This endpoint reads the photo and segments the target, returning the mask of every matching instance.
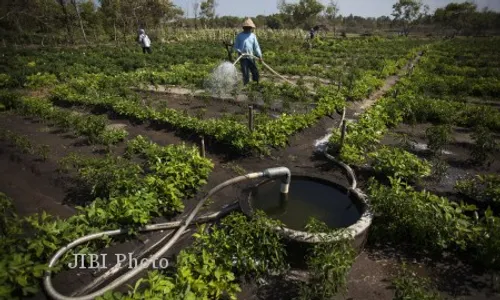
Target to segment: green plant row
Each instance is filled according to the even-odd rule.
[[[244,125],[231,119],[212,119],[204,120],[189,116],[174,109],[166,108],[162,110],[156,110],[141,103],[117,96],[102,96],[98,98],[79,94],[67,86],[60,86],[53,91],[52,97],[53,101],[65,101],[71,103],[83,105],[98,105],[125,117],[143,121],[169,125],[180,130],[185,130],[213,138],[219,142],[229,145],[234,149],[241,152],[255,151],[268,152],[270,147],[282,147],[286,145],[290,136],[300,130],[313,125],[318,118],[332,113],[344,105],[344,100],[341,95],[326,88],[322,89],[316,107],[306,114],[292,115],[284,114],[279,118],[265,123],[257,124],[252,132]]]
[[[500,113],[494,109],[489,107],[456,102],[451,102],[418,96],[414,92],[406,90],[406,87],[411,85],[411,78],[404,78],[391,90],[392,95],[386,96],[378,100],[376,104],[364,113],[357,123],[347,123],[347,133],[342,147],[340,148],[341,133],[339,129],[334,130],[329,142],[334,153],[338,153],[340,159],[354,165],[361,165],[367,162],[370,157],[381,157],[377,154],[369,155],[369,153],[377,150],[379,142],[389,128],[393,127],[404,121],[409,124],[431,122],[438,124],[452,124],[467,127],[474,127],[481,126],[482,130],[490,129],[496,131],[500,129]],[[490,143],[495,140],[486,138],[492,135],[485,132],[477,136],[478,140],[476,150],[486,150],[492,153],[496,146]],[[474,157],[482,161],[486,160],[488,155],[480,151],[475,151]],[[415,166],[419,165],[416,157],[409,154],[405,156]],[[391,166],[388,165],[385,171],[395,175],[396,171],[388,171]],[[405,90],[406,92],[398,95],[394,95],[397,90]],[[404,166],[404,161],[402,155],[398,161]],[[424,167],[422,175],[427,173]]]
[[[33,145],[30,140],[28,136],[24,135],[20,135],[6,129],[0,129],[0,140],[4,140],[7,142],[12,144],[23,153],[40,156],[43,161],[47,160],[48,156],[50,152],[50,147],[47,145]]]
[[[379,183],[374,180],[370,182],[368,192],[374,212],[376,216],[373,225],[373,240],[380,242],[389,242],[407,245],[417,251],[427,252],[434,255],[442,255],[445,251],[463,255],[465,259],[489,269],[500,270],[500,243],[498,239],[500,235],[500,218],[494,216],[489,208],[481,218],[468,216],[477,215],[476,206],[454,203],[443,197],[439,197],[424,190],[419,192],[399,179],[390,178],[390,185],[388,186]]]
[[[54,106],[48,101],[40,98],[30,97],[21,97],[15,94],[5,94],[0,96],[0,102],[8,109],[12,109],[25,116],[39,118],[52,124],[64,130],[70,129],[80,136],[86,137],[90,143],[94,144],[113,145],[124,140],[128,133],[122,129],[106,129],[106,118],[101,116],[87,115],[81,115],[69,112]]]
[[[395,290],[394,300],[441,300],[443,299],[436,290],[428,278],[420,277],[414,272],[413,272],[404,264],[399,272],[392,282]]]
[[[474,206],[467,206],[454,203],[443,197],[436,196],[426,191],[417,192],[409,185],[403,182],[398,178],[390,178],[390,185],[386,186],[374,180],[370,182],[368,192],[377,220],[373,226],[373,237],[399,243],[405,243],[411,240],[411,246],[436,253],[457,247],[465,250],[468,244],[473,241],[475,232],[471,231],[475,221],[463,213],[476,210]]]
[[[402,178],[410,182],[415,182],[431,175],[432,165],[428,162],[426,160],[420,159],[415,155],[398,147],[391,147],[383,146],[375,151],[368,154],[368,155],[372,160],[371,164],[375,171],[388,177]]]
[[[57,249],[82,236],[99,231],[126,227],[133,233],[134,229],[151,221],[154,216],[169,216],[183,210],[182,200],[191,197],[200,185],[204,185],[213,165],[210,161],[200,156],[196,148],[179,145],[160,147],[139,137],[132,141],[126,158],[110,157],[102,159],[84,158],[72,155],[61,161],[62,167],[74,166],[80,181],[79,188],[90,190],[90,197],[97,197],[85,207],[78,207],[75,215],[64,220],[44,213],[23,218],[16,216],[13,212],[2,216],[2,237],[0,241],[0,268],[7,271],[0,273],[0,298],[15,299],[23,295],[33,294],[38,290],[39,282],[49,258]],[[108,244],[109,240],[105,240],[82,246],[75,250],[80,253],[91,253]],[[143,163],[136,163],[134,152],[146,158]],[[12,206],[3,200],[1,210],[11,210]]]
[[[454,39],[439,43],[435,45],[421,62],[418,73],[416,72],[411,88],[420,93],[439,98],[445,98],[448,100],[462,100],[468,96],[483,97],[498,97],[500,94],[500,75],[496,59],[500,54],[498,48],[499,38],[487,39]]]
[[[496,174],[486,174],[482,175],[477,175],[471,178],[460,180],[456,182],[455,187],[456,190],[463,195],[469,198],[488,205],[491,205],[494,210],[497,211],[500,209],[500,176]]]
[[[341,128],[334,129],[329,140],[330,150],[337,155],[343,161],[349,164],[358,165],[364,165],[370,157],[375,158],[379,157],[377,164],[379,169],[384,169],[388,171],[394,167],[402,163],[401,159],[405,158],[411,160],[410,164],[417,166],[422,165],[424,174],[427,168],[418,161],[418,158],[408,153],[403,156],[403,152],[391,152],[392,159],[398,162],[389,162],[388,152],[384,150],[379,154],[375,153],[369,154],[376,151],[380,141],[389,128],[393,127],[403,121],[404,111],[397,106],[398,100],[393,97],[382,97],[369,109],[362,114],[357,122],[348,122],[346,128],[346,135],[343,141],[341,141]],[[421,51],[425,50],[429,47],[415,49],[411,55],[416,55]],[[400,167],[400,171],[396,170],[390,171],[390,174],[402,173]],[[400,84],[399,82],[392,90],[395,90]],[[403,165],[402,169],[406,168]]]
[[[224,295],[234,300],[241,289],[239,285],[239,276],[258,278],[269,274],[270,270],[277,272],[282,272],[286,269],[283,239],[275,232],[269,231],[269,223],[277,223],[268,219],[261,213],[250,219],[240,213],[234,213],[221,220],[219,224],[209,227],[202,225],[194,236],[195,238],[194,244],[183,250],[176,257],[176,268],[175,272],[163,270],[151,272],[146,280],[141,280],[136,283],[135,288],[126,295],[115,292],[109,292],[99,299],[152,299],[156,298],[167,299],[221,299]]]
[[[286,43],[275,43],[268,45],[266,53],[266,61],[271,65],[276,67],[276,71],[283,74],[316,76],[336,80],[343,77],[341,73],[346,73],[346,69],[360,69],[366,71],[376,72],[382,78],[395,73],[396,69],[405,65],[410,57],[407,55],[414,49],[429,43],[430,41],[406,39],[364,38],[344,40],[330,39],[321,41],[306,53],[297,45],[290,45]]]
[[[343,161],[349,164],[359,166],[369,163],[375,171],[387,177],[391,176],[403,179],[408,182],[415,182],[431,175],[432,166],[428,161],[397,147],[380,146],[380,141],[390,128],[398,124],[402,119],[401,113],[393,109],[394,99],[388,98],[382,98],[372,107],[360,116],[358,122],[348,123],[346,127],[346,135],[341,146],[341,129],[334,130],[329,140],[330,145],[329,150],[332,154],[336,155]]]
[[[177,254],[175,271],[163,270],[150,272],[147,278],[139,280],[127,295],[114,292],[109,292],[98,299],[151,299],[155,298],[170,299],[224,299],[228,296],[235,300],[240,288],[241,277],[252,280],[283,274],[288,270],[283,238],[277,232],[269,230],[269,226],[277,226],[278,222],[267,218],[263,213],[259,212],[250,219],[240,213],[234,213],[224,219],[217,225],[210,227],[202,226],[194,236],[195,243]],[[345,291],[347,275],[356,254],[347,241],[343,243],[320,243],[311,249],[307,261],[314,277],[301,287],[300,299],[328,299],[340,291]],[[18,285],[24,286],[22,290],[26,295],[36,292],[35,283],[46,269],[44,264],[35,264],[30,255],[15,256],[15,261],[8,263],[4,260],[6,253],[2,252],[2,263],[9,272],[3,275],[6,280],[1,287],[2,296],[14,299],[14,294],[9,289],[8,280],[15,276]],[[60,223],[55,223],[44,213],[39,221],[28,218],[21,220],[15,215],[11,202],[4,195],[0,193],[0,208],[2,212],[2,233],[8,242],[18,241],[11,237],[22,235],[21,225],[27,223],[37,231],[47,231],[47,224],[52,230],[57,229],[64,231],[60,234],[67,234],[67,228]],[[307,230],[313,232],[331,232],[325,225],[313,219],[309,223]],[[19,274],[19,270],[11,269],[23,260],[23,274]],[[29,249],[40,249],[33,242],[37,240],[28,240]],[[79,225],[74,236],[85,233]],[[96,249],[89,248],[79,250],[90,252]],[[53,242],[43,244],[58,247]],[[51,234],[47,233],[46,240]]]
[[[138,54],[139,49],[135,47],[126,47],[92,46],[75,49],[17,49],[12,51],[8,49],[3,53],[6,58],[0,64],[0,72],[8,77],[1,76],[0,82],[9,87],[40,86],[52,86],[56,79],[64,83],[71,78],[79,77],[86,73],[114,75],[142,70],[152,73],[163,73],[164,82],[180,82],[184,84],[201,86],[203,73],[227,58],[227,52],[218,40],[201,43],[194,41],[184,41],[157,47],[152,55],[146,57]],[[264,38],[260,40],[268,62],[280,73],[294,75],[326,77],[336,81],[345,70],[344,66],[347,61],[356,62],[356,68],[378,73],[387,66],[386,60],[396,61],[407,54],[408,50],[429,42],[424,40],[412,39],[397,39],[369,38],[340,40],[336,39],[328,39],[306,53],[301,45],[292,39],[270,40]],[[334,68],[314,67],[315,63],[322,66],[329,65]],[[226,37],[234,38],[232,34]],[[351,61],[348,57],[355,57]]]
[[[418,111],[411,109],[421,103],[422,99],[409,89],[403,89],[411,84],[411,78],[402,80],[391,92],[392,96],[387,96],[381,99],[371,108],[362,115],[358,123],[348,123],[346,136],[339,154],[339,158],[351,164],[359,165],[367,162],[370,157],[376,169],[389,177],[390,185],[386,186],[372,179],[369,189],[369,195],[376,217],[374,221],[372,238],[380,242],[400,243],[407,244],[410,240],[410,246],[417,250],[440,254],[444,252],[467,253],[472,254],[470,258],[474,262],[493,269],[499,269],[498,218],[494,217],[489,209],[480,220],[468,216],[477,212],[476,207],[453,203],[447,199],[433,195],[426,191],[418,192],[404,182],[429,175],[429,165],[417,157],[396,148],[379,147],[380,141],[388,128],[393,127],[412,116],[422,118],[422,115],[437,112],[431,99]],[[448,117],[456,111],[442,108],[441,115],[449,118],[450,122],[462,122],[485,117],[483,121],[492,126],[494,119],[477,113],[483,109],[477,105],[462,113],[462,118]],[[330,141],[333,150],[338,152],[340,144],[340,132],[335,130]],[[406,91],[398,96],[394,93],[397,89]],[[450,102],[442,102],[448,109]]]
[[[198,66],[203,66],[217,63],[224,58],[224,50],[219,43],[214,42],[201,45],[194,42],[186,42],[162,47],[157,47],[154,54],[148,57],[137,55],[137,47],[86,47],[71,49],[46,50],[42,49],[26,49],[4,52],[6,59],[0,63],[0,73],[9,75],[8,80],[4,81],[7,87],[44,86],[54,84],[54,78],[62,82],[89,73],[101,73],[109,75],[118,75],[122,73],[147,68],[151,71],[166,71],[170,66],[177,65],[181,66],[189,62]]]

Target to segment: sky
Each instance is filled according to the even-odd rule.
[[[216,9],[216,14],[220,16],[229,15],[243,17],[253,17],[259,15],[269,15],[278,12],[276,0],[215,0],[219,3]],[[392,12],[392,6],[397,0],[336,0],[340,9],[339,13],[345,16],[351,14],[364,17],[377,17],[385,15],[389,17]],[[500,0],[474,0],[479,8],[488,7],[492,10],[500,11]],[[423,3],[430,6],[430,12],[433,12],[436,8],[445,6],[451,2],[466,2],[459,0],[452,1],[448,0],[424,0]],[[195,0],[173,0],[174,3],[182,8],[185,12],[189,12],[189,17],[193,16],[193,4]],[[328,4],[329,0],[318,0],[324,4]],[[287,2],[292,3],[297,1],[288,0]]]

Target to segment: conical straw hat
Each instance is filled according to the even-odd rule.
[[[252,20],[250,19],[252,18],[247,18],[243,24],[242,27],[249,27],[254,28],[256,27]]]

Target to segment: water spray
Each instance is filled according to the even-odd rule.
[[[212,95],[219,96],[224,96],[231,95],[232,92],[235,91],[238,86],[240,80],[238,71],[236,65],[241,59],[245,58],[258,59],[256,56],[249,54],[242,54],[236,59],[234,63],[228,62],[224,62],[218,65],[210,75],[208,79],[205,84],[207,90],[211,91]],[[292,85],[296,86],[296,84],[290,81],[283,76],[278,73],[263,61],[261,61],[262,65],[268,69],[272,73],[280,78],[286,82]]]

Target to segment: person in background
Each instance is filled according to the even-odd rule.
[[[310,38],[311,40],[314,39],[315,36],[318,30],[319,30],[319,26],[314,26],[310,31]]]
[[[138,43],[141,44],[143,51],[143,53],[147,53],[146,52],[150,54],[152,53],[151,46],[151,42],[149,38],[146,34],[144,29],[140,29],[139,32]]]
[[[257,57],[259,61],[263,61],[262,56],[262,52],[256,36],[252,31],[255,27],[255,25],[251,19],[247,18],[243,24],[243,32],[239,33],[236,37],[234,45],[234,49],[238,52],[238,57],[244,54],[249,54]],[[242,75],[243,73],[243,81],[244,85],[247,85],[249,81],[249,76],[251,72],[252,75],[252,80],[258,83],[259,81],[259,72],[255,61],[253,57],[244,57],[240,60]]]

